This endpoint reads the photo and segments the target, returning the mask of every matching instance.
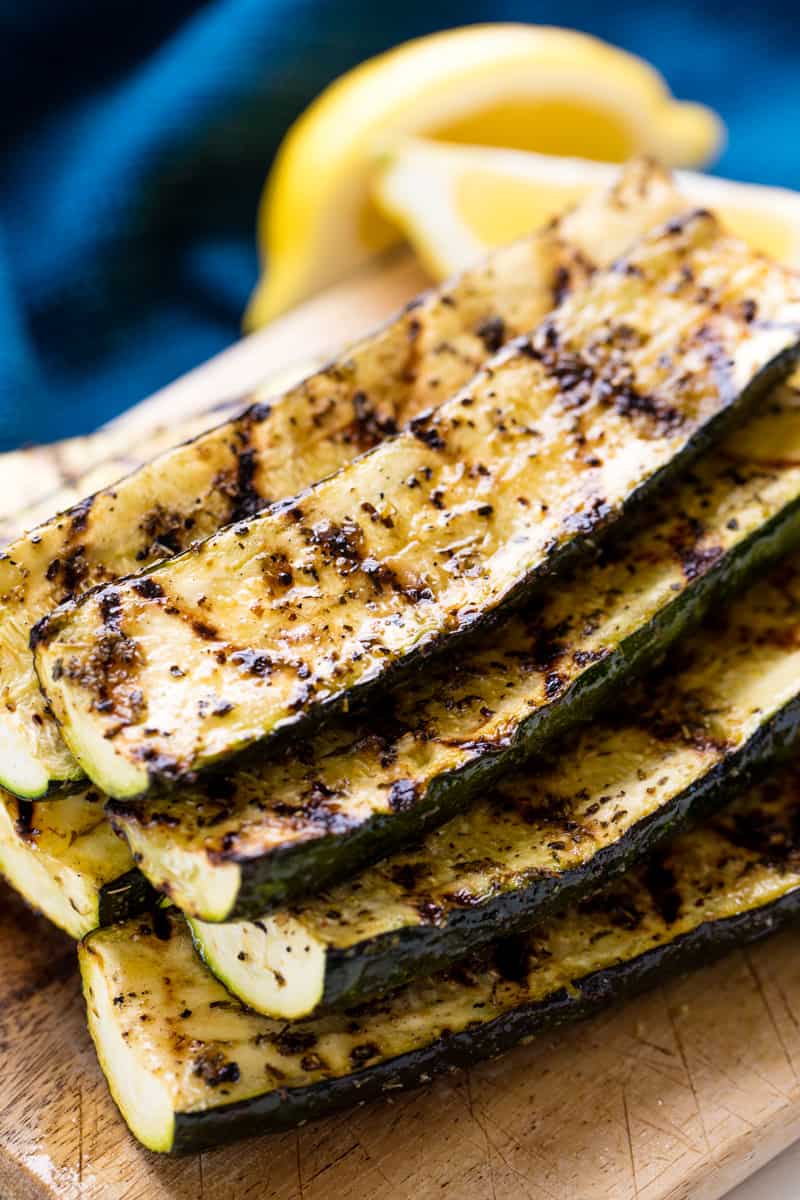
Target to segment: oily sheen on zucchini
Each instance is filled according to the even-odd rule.
[[[90,788],[47,802],[24,801],[0,791],[0,872],[27,901],[72,937],[79,938],[98,926],[125,919],[150,904],[154,893],[136,868],[126,844],[116,837],[103,811],[103,799],[97,791]]]
[[[528,933],[496,943],[492,951],[349,1013],[289,1024],[256,1015],[241,1007],[199,962],[183,920],[175,909],[94,933],[81,945],[80,956],[90,1030],[113,1096],[134,1134],[149,1148],[161,1151],[196,1151],[233,1138],[296,1125],[390,1090],[427,1081],[437,1072],[497,1054],[526,1038],[642,989],[669,974],[768,933],[800,911],[799,845],[800,781],[796,769],[744,798],[703,826],[675,840],[653,860],[613,883],[611,888]]]
[[[671,636],[700,616],[702,609],[797,541],[800,531],[796,513],[800,495],[800,394],[787,384],[772,393],[762,413],[724,443],[681,488],[668,491],[639,536],[616,565],[595,566],[538,610],[526,654],[503,634],[462,661],[458,673],[438,671],[423,689],[419,678],[405,694],[406,707],[396,710],[392,740],[384,723],[342,727],[347,753],[365,764],[362,776],[352,775],[356,759],[339,758],[340,781],[374,778],[377,798],[398,778],[412,778],[421,797],[438,777],[489,752],[502,722],[507,740],[519,721],[510,718],[515,697],[533,717],[553,668],[561,672],[569,688],[587,670],[598,670],[598,644],[571,646],[571,630],[562,624],[569,615],[573,630],[598,619],[597,602],[601,595],[613,603],[599,625],[623,639],[625,669],[667,646]],[[9,819],[0,821],[0,866],[27,900],[76,936],[115,917],[121,920],[141,898],[140,890],[129,888],[127,874],[135,864],[125,845],[99,817],[97,792],[87,789],[69,797],[27,803],[0,797]],[[156,881],[172,889],[176,899],[187,902],[185,878],[192,854],[199,865],[200,887],[216,848],[200,814],[195,833],[202,843],[194,842],[168,818],[176,813],[161,806],[151,814],[152,825],[144,833],[143,863]],[[279,987],[273,1001],[287,1017],[295,1005],[317,1004],[321,986],[331,1003],[346,991],[338,954],[322,937],[325,966],[303,975],[309,990]],[[268,941],[257,935],[244,961],[221,926],[222,944],[209,949],[216,932],[200,925],[205,952],[216,955],[221,973],[231,952],[248,969],[264,961],[286,978],[284,941],[271,937],[276,926],[266,918]],[[304,762],[308,783],[323,782],[330,763],[318,739]],[[541,633],[554,626],[561,630],[556,659],[534,666],[534,649],[544,646]],[[233,820],[243,812],[234,805],[219,828],[228,836],[228,854],[236,857]],[[138,845],[136,811],[114,817]],[[400,739],[406,713],[419,715],[416,737]],[[285,921],[278,923],[283,939],[295,930],[302,936],[307,926]],[[249,888],[265,860],[243,866]],[[209,900],[190,890],[187,897],[204,912]],[[224,818],[225,813],[203,801],[205,817]],[[433,735],[448,711],[457,722]],[[478,781],[491,789],[495,766]],[[490,709],[498,692],[507,697],[504,707]],[[429,757],[420,761],[420,739],[424,738]],[[352,967],[359,989],[368,982]],[[468,681],[478,676],[479,692]],[[522,673],[506,668],[522,663]],[[604,691],[595,681],[594,697]],[[307,869],[316,880],[314,862]]]
[[[800,280],[723,233],[713,215],[699,210],[660,227],[568,299],[532,333],[500,352],[461,392],[301,496],[232,526],[166,563],[68,602],[32,630],[37,674],[67,743],[91,780],[113,797],[139,796],[155,785],[178,782],[349,702],[437,649],[451,648],[614,525],[788,370],[800,343]]]
[[[175,553],[226,524],[251,515],[268,503],[286,497],[350,461],[417,413],[454,392],[504,340],[533,326],[567,290],[581,287],[595,262],[607,263],[654,223],[679,210],[680,201],[668,177],[645,165],[636,164],[624,172],[617,188],[591,199],[539,233],[501,250],[451,283],[420,298],[394,320],[344,354],[339,359],[277,399],[261,397],[241,415],[174,450],[33,530],[0,555],[0,785],[23,797],[35,798],[76,782],[82,773],[64,744],[38,689],[28,643],[32,625],[68,597]]]
[[[209,777],[168,800],[158,795],[137,803],[110,803],[111,819],[128,840],[144,874],[188,913],[208,921],[254,916],[350,875],[453,815],[504,772],[613,696],[626,678],[660,654],[710,606],[797,543],[800,490],[800,392],[790,384],[774,390],[758,414],[697,465],[687,479],[667,490],[626,544],[549,587],[524,610],[464,649],[457,660],[435,659],[357,721],[341,719],[309,738],[299,755],[292,750],[256,769],[241,768],[223,778]]]
[[[130,432],[125,425],[100,430],[92,434],[46,445],[25,448],[0,456],[0,545],[5,545],[95,492],[115,482],[166,450],[206,431],[212,425],[240,414],[245,405],[242,400],[224,402],[189,418],[156,427],[132,443]]]
[[[686,818],[704,815],[790,749],[800,725],[800,559],[796,554],[725,609],[715,607],[711,621],[672,650],[662,671],[618,698],[612,719],[596,720],[515,775],[502,777],[465,813],[430,833],[421,846],[387,859],[332,890],[310,896],[304,903],[252,922],[215,923],[189,922],[201,957],[229,990],[254,1010],[276,1017],[299,1018],[322,1006],[349,1006],[482,950],[491,940],[525,929],[622,872]]]

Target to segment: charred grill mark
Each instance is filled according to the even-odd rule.
[[[682,902],[675,875],[664,857],[657,852],[646,865],[644,872],[644,881],[659,915],[666,925],[673,925],[680,914]]]
[[[226,1084],[238,1082],[240,1076],[240,1068],[236,1062],[228,1060],[222,1051],[209,1049],[202,1052],[195,1060],[193,1073],[201,1078],[210,1087],[215,1088]]]
[[[637,388],[634,369],[628,356],[640,343],[640,336],[636,330],[623,322],[607,328],[597,339],[579,352],[572,350],[565,344],[555,319],[551,318],[543,323],[532,337],[517,344],[517,350],[540,362],[550,377],[556,382],[561,403],[568,409],[581,409],[590,402],[599,402],[613,408],[622,418],[645,418],[647,429],[655,436],[667,436],[680,427],[686,419],[680,411],[660,397],[641,393]]]
[[[761,786],[761,804],[744,810],[725,810],[715,818],[714,827],[720,832],[735,846],[749,851],[756,855],[761,862],[772,867],[794,867],[800,858],[800,806],[796,802],[790,807],[785,804],[787,792],[786,783],[771,780]]]
[[[430,449],[439,451],[446,449],[446,443],[440,431],[435,422],[435,414],[432,409],[412,419],[408,424],[408,428],[414,437]]]
[[[145,514],[139,524],[144,540],[135,557],[138,562],[162,558],[182,552],[189,540],[187,536],[194,527],[194,519],[177,510],[169,510],[158,504]]]
[[[133,584],[134,589],[139,595],[148,600],[155,600],[163,597],[165,593],[161,585],[151,577],[147,576]]]
[[[58,603],[63,603],[70,599],[80,591],[86,590],[90,577],[90,568],[86,555],[86,551],[84,545],[79,545],[75,549],[59,558],[55,558],[49,563],[45,573],[46,579],[51,583],[59,587]]]
[[[424,879],[430,874],[430,868],[423,862],[411,862],[398,863],[391,868],[390,875],[391,881],[404,891],[411,892],[418,890]]]
[[[122,605],[119,593],[116,589],[110,588],[100,595],[98,606],[103,624],[102,631],[95,639],[85,660],[81,660],[76,656],[55,660],[52,671],[54,680],[64,676],[93,694],[93,706],[96,711],[105,713],[115,711],[124,719],[105,735],[112,737],[135,715],[140,716],[144,711],[142,693],[138,688],[126,693],[121,690],[140,662],[140,653],[136,642],[125,634],[121,626]],[[53,632],[53,625],[45,618],[32,628],[30,639],[31,648],[49,639]]]
[[[314,1032],[302,1030],[286,1028],[270,1039],[278,1053],[286,1057],[292,1057],[310,1051],[317,1045],[318,1039]]]
[[[596,269],[595,264],[577,248],[569,246],[559,239],[558,244],[558,250],[562,258],[557,264],[554,269],[550,288],[553,308],[559,307],[574,289],[576,281],[586,282]]]
[[[365,391],[358,390],[352,395],[353,418],[345,432],[345,440],[356,446],[360,450],[365,451],[399,431],[395,415],[382,414],[371,404]]]
[[[231,509],[229,515],[229,523],[235,523],[254,517],[269,502],[262,496],[255,483],[258,465],[258,454],[254,448],[248,446],[238,451],[236,470],[236,485],[231,500]]]
[[[504,319],[500,316],[490,316],[479,323],[475,332],[482,342],[488,354],[495,354],[506,340],[506,325]]]
[[[675,407],[655,396],[640,395],[633,387],[622,387],[615,394],[615,409],[621,415],[627,417],[637,416],[646,418],[655,436],[667,436],[678,430],[685,422],[685,416]]]
[[[89,516],[95,500],[95,495],[91,495],[74,506],[70,511],[70,534],[74,535],[85,531],[88,523]]]
[[[138,746],[133,749],[133,757],[144,764],[152,780],[167,783],[175,783],[179,781],[188,784],[194,782],[196,777],[194,773],[187,770],[185,765],[174,756],[158,751],[153,746]]]
[[[195,634],[202,639],[208,641],[215,641],[219,639],[219,631],[212,625],[208,622],[197,618],[190,619],[190,625]]]
[[[676,653],[650,676],[648,688],[638,688],[626,698],[619,711],[624,720],[632,722],[665,745],[674,744],[689,746],[701,753],[712,753],[721,757],[735,747],[724,739],[711,736],[708,726],[707,700],[700,691],[692,691],[682,687],[677,695],[670,696],[670,683],[684,669]]]
[[[359,823],[342,810],[343,794],[327,785],[322,779],[311,778],[295,803],[276,801],[268,804],[268,811],[276,823],[285,822],[288,829],[302,829],[313,827],[322,834],[345,834]],[[240,860],[240,835],[236,829],[225,832],[213,843],[210,837],[206,841],[206,852],[212,864]],[[202,828],[212,827],[237,808],[239,796],[235,795],[231,801],[224,800],[212,815],[201,813]]]
[[[119,592],[115,589],[109,589],[100,596],[99,603],[100,613],[104,624],[108,632],[118,633],[120,629],[120,623],[122,612],[122,607]]]
[[[327,561],[335,563],[338,570],[348,573],[360,566],[364,557],[364,538],[362,529],[355,521],[345,520],[340,524],[330,521],[323,521],[310,528],[303,528],[302,533],[308,543],[319,548]]]
[[[339,524],[329,521],[323,521],[312,527],[302,527],[301,532],[308,543],[321,550],[327,565],[333,565],[340,575],[346,576],[360,570],[369,578],[378,593],[386,585],[413,604],[433,599],[433,592],[425,586],[405,583],[389,565],[365,554],[365,541],[363,531],[358,523],[349,518]]]

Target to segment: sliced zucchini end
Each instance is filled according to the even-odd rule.
[[[79,958],[89,1029],[102,1070],[108,1082],[111,1095],[131,1131],[146,1148],[158,1152],[171,1152],[174,1141],[175,1114],[168,1091],[159,1079],[127,1045],[118,1022],[115,1018],[113,988],[114,971],[103,963],[102,953],[88,939],[79,945]]]
[[[210,863],[204,853],[199,854],[185,849],[173,841],[171,829],[165,829],[162,836],[155,838],[151,829],[142,831],[133,812],[117,811],[112,804],[109,810],[114,828],[125,837],[138,867],[142,873],[157,890],[163,892],[186,913],[202,921],[211,922],[225,921],[234,909],[239,893],[241,881],[241,867],[237,862]]]
[[[113,740],[108,739],[70,695],[64,702],[65,718],[61,730],[63,738],[80,767],[99,789],[111,797],[128,800],[138,797],[148,790],[150,779],[147,769],[131,762],[115,750]],[[47,678],[47,670],[42,677]]]
[[[65,864],[56,861],[26,844],[15,830],[11,814],[5,803],[0,803],[0,872],[18,892],[52,922],[70,936],[79,939],[99,925],[99,893],[93,881]]]
[[[41,798],[47,794],[51,784],[51,777],[40,761],[31,753],[21,737],[17,736],[7,722],[1,722],[0,727],[0,786],[19,798],[33,800]],[[80,771],[76,768],[76,777],[80,777]]]
[[[321,1003],[325,987],[326,947],[302,924],[287,912],[260,920],[216,924],[190,919],[189,924],[196,949],[205,963],[223,985],[249,1007],[260,1014],[280,1019],[295,1019],[310,1015]]]

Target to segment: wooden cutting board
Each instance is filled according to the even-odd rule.
[[[142,1150],[131,1138],[108,1095],[85,1026],[73,945],[0,885],[0,1198],[11,1200],[422,1200],[715,1200],[800,1135],[800,930],[781,935],[586,1023],[538,1040],[497,1060],[454,1075],[426,1090],[401,1094],[291,1133],[258,1139],[194,1157],[167,1159]],[[133,436],[165,420],[248,390],[265,373],[330,352],[386,316],[422,284],[412,262],[400,257],[326,294],[227,352],[118,420]]]

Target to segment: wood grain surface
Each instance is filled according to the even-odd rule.
[[[142,1150],[128,1134],[109,1096],[86,1031],[73,945],[0,886],[0,1199],[9,1200],[415,1200],[715,1200],[800,1135],[800,931],[781,935],[586,1023],[547,1037],[421,1091],[401,1094],[289,1134],[265,1137],[194,1157],[166,1159]],[[267,372],[334,348],[385,317],[420,285],[421,277],[408,259],[401,258],[323,296],[163,392],[120,420],[134,430],[248,390]]]

